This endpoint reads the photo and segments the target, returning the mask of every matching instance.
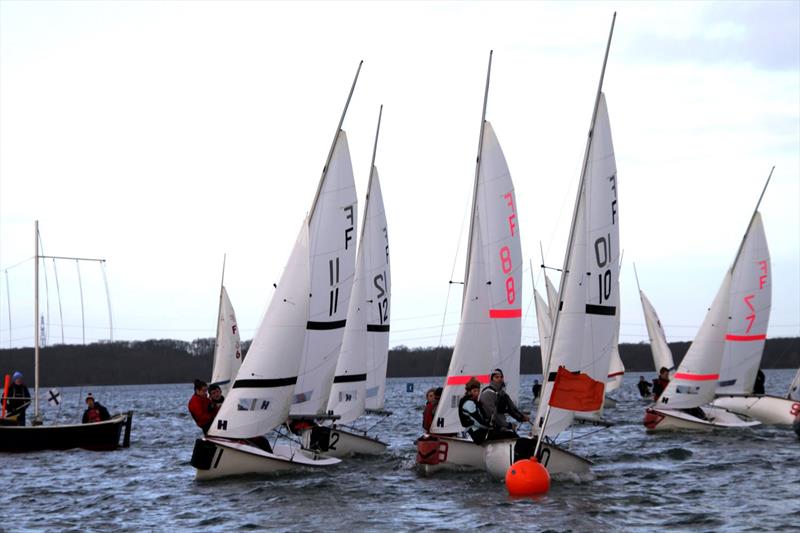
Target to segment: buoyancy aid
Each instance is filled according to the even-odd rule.
[[[459,401],[458,410],[459,417],[462,427],[469,429],[487,429],[488,425],[485,414],[479,401],[474,400],[468,396],[464,395]],[[476,409],[474,413],[470,413],[465,409],[465,405],[467,402],[471,402],[475,405]]]

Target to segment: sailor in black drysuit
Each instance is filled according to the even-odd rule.
[[[480,383],[476,378],[471,378],[465,386],[466,392],[459,402],[459,418],[462,425],[476,444],[482,444],[487,438],[489,431],[489,422],[479,400],[480,392]]]
[[[488,418],[492,430],[488,438],[493,439],[516,438],[518,437],[513,428],[512,424],[508,422],[505,415],[508,414],[519,422],[527,422],[531,419],[520,411],[506,392],[503,373],[501,369],[496,369],[492,372],[490,384],[482,390],[480,402]]]

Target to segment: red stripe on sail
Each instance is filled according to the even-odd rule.
[[[472,376],[468,375],[448,376],[446,381],[446,385],[464,385],[473,377],[483,384],[487,384],[490,380],[490,376],[488,375],[478,375]]]
[[[674,379],[681,379],[693,381],[698,381],[719,380],[719,374],[701,374],[679,373],[674,374]]]
[[[766,334],[752,335],[739,335],[727,334],[725,338],[727,341],[742,342],[764,340],[766,339]]]
[[[624,371],[620,371],[614,373],[608,374],[608,378],[614,377],[622,375],[624,375]]]
[[[489,309],[489,318],[517,318],[522,317],[521,308],[516,309]]]

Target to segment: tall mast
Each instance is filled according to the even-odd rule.
[[[771,169],[767,179],[752,215],[746,230],[743,236],[738,249],[733,263],[731,268],[734,268],[740,256],[744,246],[745,240],[749,232],[759,208],[759,207],[767,188],[774,170],[775,166],[774,165]]]
[[[491,69],[493,51],[491,49],[488,64],[480,128],[478,150],[476,159],[476,163],[471,214],[467,255],[464,279],[464,285],[462,293],[462,313],[464,308],[464,299],[466,295],[470,266],[472,246],[472,239],[475,228],[475,213],[477,205],[477,197],[482,148],[484,136],[484,129]]]
[[[330,163],[341,128],[354,91],[363,61],[362,59],[359,64],[339,122],[327,157],[313,202],[309,215],[309,220],[313,215],[317,202],[323,186],[328,167]]]
[[[217,324],[215,340],[215,351],[214,356],[215,360],[213,362],[215,365],[216,361],[216,351],[219,340],[221,318],[222,314],[222,301],[224,286],[224,279],[226,260],[226,253],[223,256],[223,261],[221,279],[219,299]]]
[[[604,78],[616,17],[616,12],[614,12],[603,61],[589,130],[586,144],[580,179],[575,202],[568,240],[558,292],[560,302],[563,297],[567,279],[572,274],[569,270],[569,262],[571,258],[571,248],[573,243],[578,211],[585,184],[585,177],[589,162],[588,160],[592,142],[595,125]],[[551,336],[545,368],[543,370],[543,378],[545,385],[548,383],[553,349],[556,343],[556,333],[559,320],[561,306],[559,302],[553,323]],[[551,408],[548,403],[546,412],[534,452],[534,458],[538,456]]]
[[[40,347],[38,330],[39,318],[39,240],[38,219],[35,222],[35,249],[34,264],[35,278],[34,289],[35,293],[34,302],[34,311],[35,315],[34,324],[35,360],[34,381],[35,379],[34,410],[34,417],[33,422],[37,423],[39,419],[39,369]]]
[[[361,234],[359,238],[359,243],[363,240],[363,236],[365,231],[367,219],[367,212],[369,205],[375,167],[375,163],[378,140],[382,115],[383,104],[381,105],[379,111],[379,115],[377,124],[372,157],[369,172],[369,178],[364,210],[364,219],[362,223]],[[360,243],[359,248],[360,250]]]

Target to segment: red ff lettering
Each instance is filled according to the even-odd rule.
[[[507,205],[511,208],[512,214],[508,216],[508,220],[510,232],[512,238],[515,234],[515,226],[516,228],[515,219],[516,217],[514,204],[513,201],[513,196],[511,191],[503,196],[507,201]]]
[[[767,262],[764,260],[758,262],[761,268],[762,274],[759,278],[759,289],[763,289],[767,279]]]

